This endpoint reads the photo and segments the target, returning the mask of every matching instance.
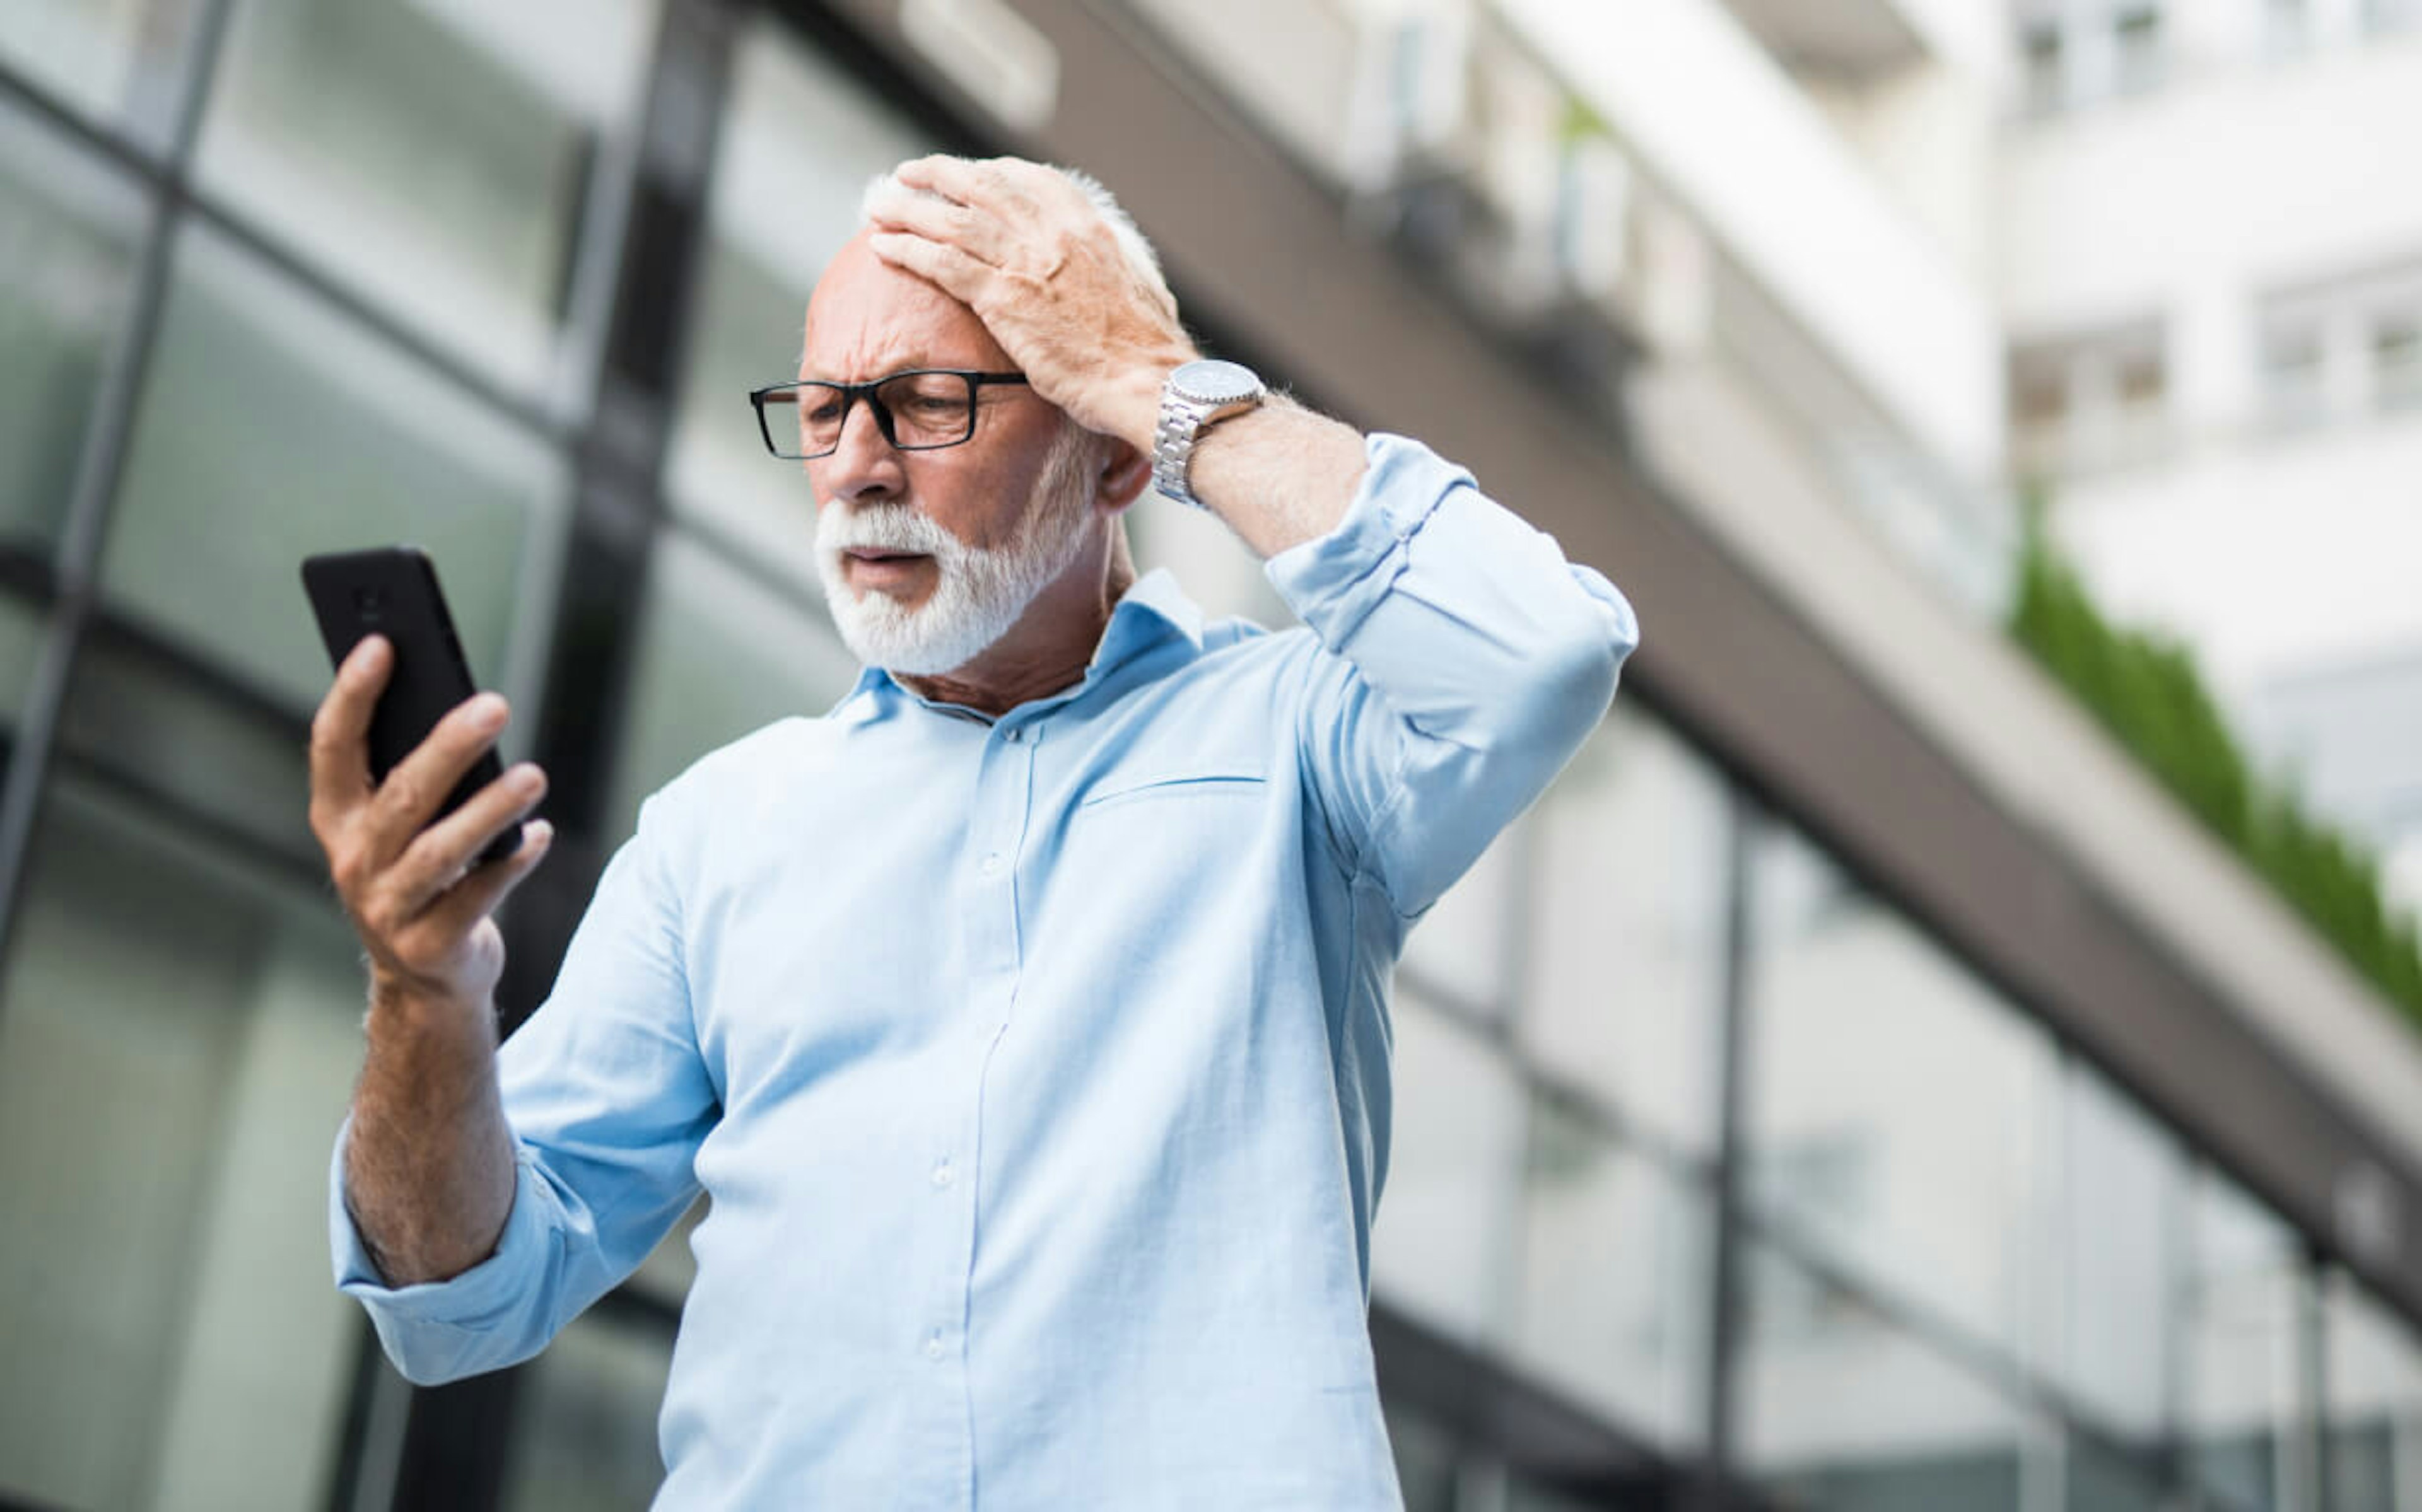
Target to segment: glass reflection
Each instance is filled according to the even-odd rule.
[[[1746,1468],[1762,1488],[1793,1512],[2020,1512],[2025,1467],[2037,1431],[2027,1415],[2003,1392],[1954,1364],[1927,1341],[1890,1321],[1859,1293],[1826,1279],[1772,1250],[1759,1247],[1748,1255],[1740,1407]]]
[[[651,0],[525,0],[508,6],[464,0],[238,0],[199,147],[196,174],[205,188],[384,306],[523,389],[535,392],[554,372],[555,336],[569,296],[580,224],[605,131],[636,120],[656,8]]]
[[[799,466],[766,458],[746,403],[749,390],[796,374],[807,299],[826,260],[856,229],[863,189],[873,175],[936,146],[861,83],[812,51],[780,23],[752,16],[739,40],[709,194],[709,230],[692,299],[687,361],[668,460],[668,490],[677,514],[807,585],[818,581],[812,552],[815,505]]]
[[[1520,1034],[1526,1052],[1554,1075],[1600,1094],[1624,1117],[1692,1154],[1711,1153],[1718,1115],[1718,1071],[1730,837],[1728,800],[1720,777],[1667,729],[1620,702],[1612,715],[1567,768],[1523,825],[1536,854],[1535,875],[1523,911],[1529,924]]]
[[[2037,1152],[2049,1147],[2055,1064],[2048,1038],[1895,912],[1854,884],[1801,838],[1776,829],[1760,834],[1752,855],[1753,943],[1749,964],[1748,1188],[1754,1202],[1841,1261],[1933,1309],[1973,1334],[2016,1351],[2043,1278],[2034,1255]]]
[[[1500,1316],[1510,1257],[1506,1244],[1523,1157],[1523,1088],[1506,1060],[1476,1033],[1414,994],[1398,991],[1394,1006],[1393,1122],[1389,1162],[1373,1237],[1373,1282],[1385,1300],[1451,1336],[1477,1342]]]
[[[71,783],[52,787],[0,998],[0,1487],[39,1504],[79,1507],[177,1505],[299,1509],[325,1504],[359,1320],[328,1283],[324,1210],[327,1149],[359,1065],[360,966],[354,938],[318,892],[253,873]]]
[[[185,50],[193,40],[202,7],[198,0],[12,0],[0,8],[0,56],[82,115],[125,127],[141,145],[156,148],[165,145],[173,129],[176,89]]]
[[[411,540],[435,560],[467,659],[482,684],[522,695],[535,679],[566,479],[560,460],[530,436],[215,238],[188,226],[177,250],[173,285],[145,386],[101,575],[106,591],[134,617],[307,711],[323,696],[331,672],[298,583],[299,559],[315,552]]]
[[[1542,1096],[1533,1101],[1523,1188],[1523,1260],[1513,1348],[1518,1360],[1577,1401],[1610,1416],[1628,1433],[1679,1451],[1695,1447],[1703,1437],[1711,1255],[1708,1208],[1703,1191],[1617,1144],[1580,1111]]]
[[[0,552],[47,561],[75,491],[78,464],[105,367],[129,310],[134,250],[143,215],[139,196],[131,185],[85,158],[54,133],[0,101]]]

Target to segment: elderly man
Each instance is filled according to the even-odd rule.
[[[810,304],[799,379],[753,395],[769,445],[804,460],[833,617],[867,670],[829,714],[784,720],[708,756],[653,797],[602,879],[548,1002],[498,1050],[490,1002],[502,951],[490,912],[546,850],[540,820],[511,859],[465,871],[488,837],[527,815],[544,779],[517,767],[441,823],[427,818],[506,719],[493,694],[466,701],[385,785],[369,784],[362,737],[391,652],[372,640],[343,666],[314,725],[313,821],[372,963],[368,1059],[332,1173],[336,1267],[405,1375],[432,1382],[524,1361],[637,1264],[702,1190],[709,1197],[660,1426],[668,1507],[1361,1509],[1399,1504],[1367,1342],[1368,1255],[1391,1130],[1389,974],[1411,925],[1548,782],[1603,715],[1636,629],[1622,597],[1416,443],[1356,432],[1265,392],[1244,368],[1199,362],[1147,247],[1096,185],[1033,164],[924,158],[870,191],[867,227],[835,257]],[[1121,516],[1148,488],[1230,524],[1308,629],[1208,622],[1165,572],[1135,578]]]

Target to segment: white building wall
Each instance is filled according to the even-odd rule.
[[[1964,280],[1958,261],[1918,229],[1802,89],[1717,0],[1630,0],[1613,7],[1589,0],[1499,0],[1499,10],[1691,208],[1721,244],[1884,406],[1926,451],[1969,480],[1997,475],[2003,453],[2003,401],[1998,334],[1989,300]]]
[[[2090,108],[2014,131],[2002,175],[2001,303],[2014,336],[2023,339],[2160,313],[2170,321],[2171,384],[2179,419],[2189,431],[2244,423],[2254,393],[2253,309],[2261,291],[2333,273],[2422,258],[2422,207],[2410,145],[2422,141],[2422,37],[2320,52],[2302,60],[2263,64],[2239,33],[2217,25],[2180,37],[2179,82],[2141,99]],[[2179,11],[2181,28],[2200,14],[2225,14],[2227,8],[2186,7]]]

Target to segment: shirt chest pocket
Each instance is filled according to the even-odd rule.
[[[1260,767],[1234,760],[1209,762],[1178,769],[1110,773],[1094,782],[1078,801],[1077,812],[1088,817],[1102,809],[1143,802],[1170,800],[1210,802],[1239,799],[1258,801],[1266,789],[1266,773]]]

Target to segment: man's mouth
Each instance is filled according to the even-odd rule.
[[[933,559],[925,553],[894,551],[877,547],[850,547],[843,551],[847,577],[860,591],[878,590],[897,595],[908,592],[924,580],[921,567]]]

